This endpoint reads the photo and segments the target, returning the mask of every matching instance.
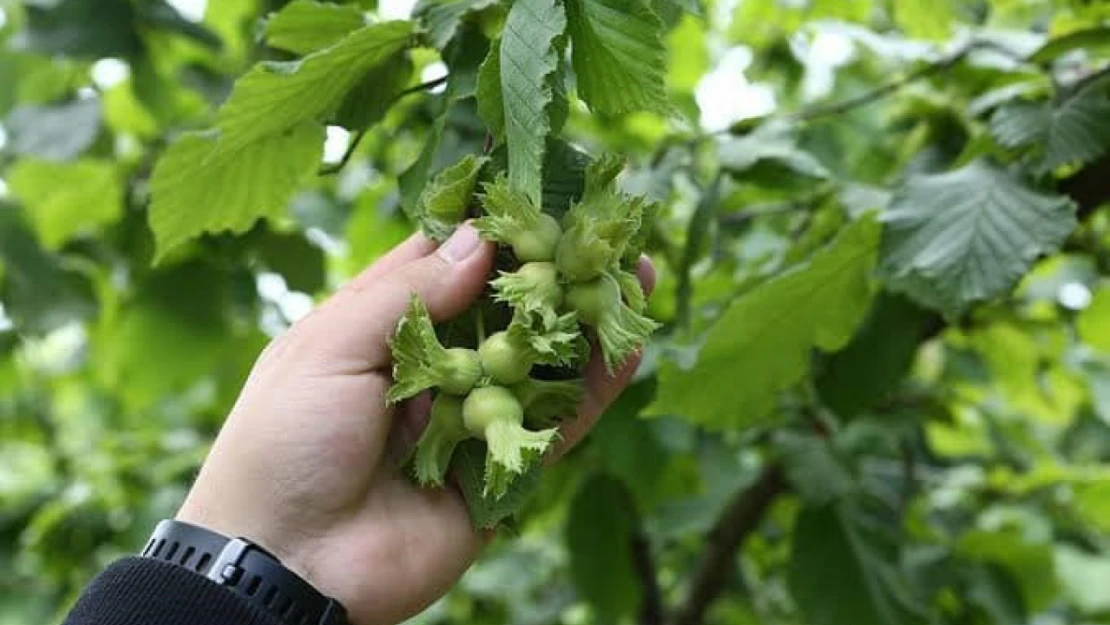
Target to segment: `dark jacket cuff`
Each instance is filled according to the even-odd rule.
[[[96,577],[86,589],[65,621],[65,625],[282,625],[276,617],[248,603],[227,589],[192,571],[153,559],[131,557],[116,562]]]

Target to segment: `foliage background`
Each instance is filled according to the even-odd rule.
[[[592,154],[613,150],[629,157],[624,187],[660,200],[665,207],[650,243],[661,275],[651,314],[666,324],[651,345],[638,380],[608,413],[590,440],[546,476],[510,540],[498,540],[454,592],[419,618],[420,623],[675,623],[855,625],[923,623],[1110,623],[1110,280],[1110,95],[1110,5],[1094,0],[740,0],[572,0],[582,10],[616,15],[598,45],[615,53],[591,65],[560,66],[572,97],[562,139]],[[257,60],[292,58],[261,43],[262,17],[282,8],[277,0],[228,0],[167,4],[157,0],[6,0],[0,3],[0,137],[0,624],[57,620],[95,571],[141,544],[156,520],[173,513],[260,346],[412,229],[405,214],[431,172],[486,147],[488,116],[474,99],[474,71],[510,12],[507,0],[426,0],[415,11],[429,38],[392,60],[345,126],[328,126],[323,175],[299,177],[233,170],[222,186],[188,167],[161,209],[151,209],[152,167],[182,132],[210,127],[234,80]],[[565,144],[552,144],[545,174],[548,192],[573,169],[552,160]],[[407,7],[359,1],[370,17],[407,17]],[[257,163],[289,153],[256,145]],[[619,53],[658,38],[647,55]],[[365,132],[346,162],[344,147]]]

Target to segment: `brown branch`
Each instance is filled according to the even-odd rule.
[[[640,625],[663,625],[665,614],[662,599],[662,594],[658,583],[657,570],[649,540],[641,528],[634,533],[631,540],[631,546],[632,563],[641,587],[642,597],[639,620]]]
[[[830,104],[809,107],[788,116],[787,119],[794,122],[810,121],[815,119],[843,114],[857,108],[868,105],[884,98],[915,82],[946,71],[950,69],[975,51],[988,48],[999,49],[998,45],[993,42],[982,40],[973,40],[943,58],[858,96]]]
[[[780,468],[774,465],[765,468],[755,483],[735,495],[715,523],[706,538],[706,546],[692,579],[688,594],[675,620],[675,625],[701,625],[708,607],[721,594],[730,578],[736,555],[746,537],[756,530],[764,515],[774,500],[785,488],[785,480]]]
[[[333,175],[345,168],[365,136],[368,128],[358,130],[339,161],[334,164],[321,167],[316,173],[321,176]],[[445,76],[424,82],[398,92],[390,101],[389,106],[391,106],[406,96],[431,90],[447,82],[449,76]]]

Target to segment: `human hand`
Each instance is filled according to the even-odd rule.
[[[484,540],[472,527],[462,496],[456,489],[429,489],[416,486],[399,470],[398,459],[416,440],[427,417],[429,403],[425,398],[390,407],[384,399],[391,382],[388,340],[415,292],[437,323],[464,312],[483,291],[493,261],[494,245],[480,240],[474,229],[465,224],[441,247],[417,233],[374,264],[265,348],[176,518],[232,536],[242,536],[258,542],[322,592],[343,602],[354,625],[393,624],[413,615],[445,593],[471,564]],[[610,377],[596,352],[587,366],[585,397],[576,417],[564,423],[556,456],[581,439],[608,404],[624,389],[639,363],[634,357]],[[651,264],[642,259],[639,275],[647,291],[655,280]]]

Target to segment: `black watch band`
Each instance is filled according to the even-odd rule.
[[[289,625],[347,625],[346,612],[339,602],[322,594],[286,567],[274,556],[259,546],[244,538],[230,538],[198,526],[174,520],[163,520],[157,526],[140,556],[156,559],[189,569],[227,588],[247,601],[263,609]]]

